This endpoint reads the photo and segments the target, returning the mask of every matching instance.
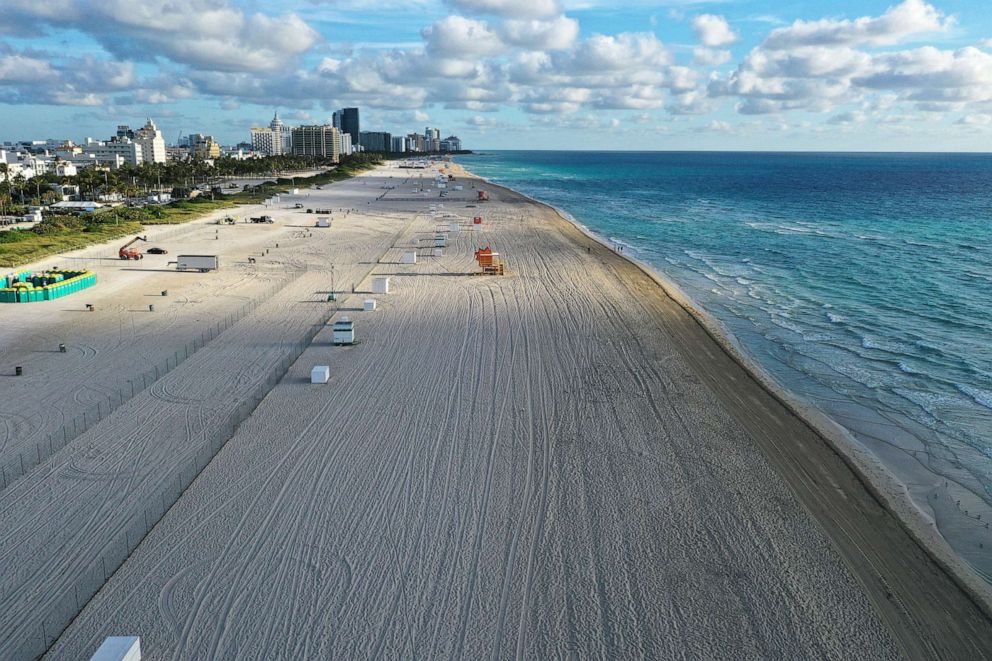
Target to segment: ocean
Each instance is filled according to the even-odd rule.
[[[987,526],[992,514],[992,155],[935,154],[498,151],[458,158],[470,171],[558,207],[599,237],[624,245],[624,252],[655,267],[724,325],[744,349],[780,385],[840,423],[906,485],[916,505],[933,519],[954,548],[988,579],[992,579],[992,536]]]

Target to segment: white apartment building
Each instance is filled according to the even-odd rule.
[[[149,118],[145,126],[135,132],[134,142],[141,147],[143,162],[166,163],[167,157],[166,144],[162,133],[156,126],[153,121]]]
[[[291,153],[292,149],[292,139],[290,131],[285,128],[276,112],[268,128],[252,127],[251,132],[251,140],[253,151],[268,156],[273,156]]]
[[[111,141],[105,143],[91,142],[82,147],[83,156],[90,155],[101,164],[109,164],[116,169],[120,162],[132,165],[140,165],[143,161],[143,153],[141,145],[128,139]]]

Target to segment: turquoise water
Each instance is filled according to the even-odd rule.
[[[776,380],[844,425],[907,483],[924,508],[934,488],[952,480],[960,485],[953,495],[971,506],[970,519],[939,512],[938,522],[948,538],[985,529],[973,516],[992,502],[992,155],[707,153],[515,152],[505,151],[459,158],[469,170],[556,206],[600,236],[624,244],[625,252],[658,268],[725,325],[744,347]]]

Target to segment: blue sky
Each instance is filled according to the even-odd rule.
[[[469,148],[884,150],[992,150],[992,15],[985,0],[936,0],[799,2],[539,0],[297,0],[277,2],[247,0],[1,0],[6,18],[0,25],[0,139],[108,137],[119,122],[137,125],[152,116],[172,143],[180,133],[207,132],[230,144],[247,139],[250,125],[267,123],[276,107],[287,124],[325,122],[335,107],[361,106],[363,129],[407,133],[430,125],[460,136]]]

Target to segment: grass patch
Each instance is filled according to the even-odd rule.
[[[34,261],[49,255],[65,252],[126,236],[140,233],[142,226],[140,222],[130,221],[117,224],[98,224],[82,229],[70,230],[49,234],[40,234],[29,231],[19,231],[17,241],[0,243],[0,266],[13,267]]]
[[[79,215],[49,215],[40,223],[28,230],[11,230],[0,233],[0,267],[10,268],[32,262],[49,255],[70,251],[130,235],[139,234],[145,225],[179,224],[196,220],[216,211],[244,205],[257,204],[274,195],[287,192],[293,182],[298,187],[328,184],[347,179],[376,166],[379,161],[363,160],[359,162],[342,164],[332,171],[305,178],[283,179],[267,182],[245,191],[223,196],[213,200],[206,197],[178,201],[163,205],[134,208],[120,207]]]

